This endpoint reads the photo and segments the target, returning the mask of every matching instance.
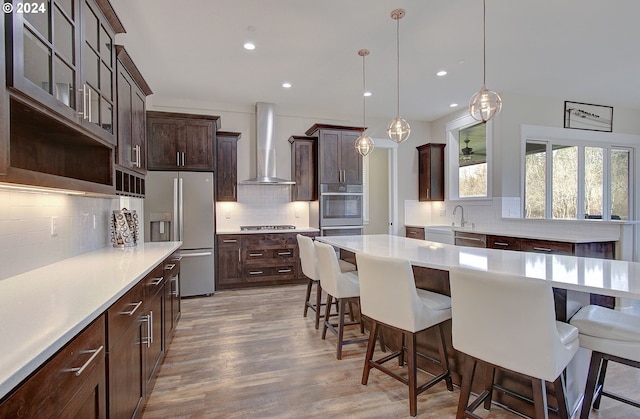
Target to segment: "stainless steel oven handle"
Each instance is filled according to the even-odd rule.
[[[212,255],[212,252],[200,252],[198,253],[193,253],[185,254],[181,254],[181,257],[195,257],[208,256]]]
[[[364,194],[365,193],[359,192],[323,192],[322,191],[321,196],[363,196]]]

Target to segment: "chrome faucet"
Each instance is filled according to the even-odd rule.
[[[464,209],[461,205],[457,205],[454,207],[453,214],[454,215],[456,215],[456,212],[459,207],[461,210],[460,227],[463,228],[467,222],[464,217]]]

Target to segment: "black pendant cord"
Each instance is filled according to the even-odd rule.
[[[399,22],[400,18],[395,19],[397,23],[396,40],[397,62],[397,118],[401,117],[400,116],[399,108],[400,100],[400,78],[399,74],[400,70],[400,63],[399,59],[400,55],[399,48]]]
[[[486,86],[486,0],[483,0],[483,86]]]

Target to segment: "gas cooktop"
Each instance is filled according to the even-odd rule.
[[[296,226],[292,225],[261,225],[259,226],[240,226],[240,230],[242,231],[257,230],[291,230],[296,228]]]

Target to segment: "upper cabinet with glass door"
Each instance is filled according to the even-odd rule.
[[[124,32],[124,28],[107,0],[44,0],[35,12],[27,13],[14,13],[9,14],[8,71],[7,84],[12,87],[11,94],[22,99],[33,100],[45,106],[57,115],[84,127],[87,131],[110,144],[116,144],[115,129],[115,61],[114,34]],[[17,4],[23,1],[14,1],[14,10],[18,10]],[[26,8],[26,1],[22,7]]]

